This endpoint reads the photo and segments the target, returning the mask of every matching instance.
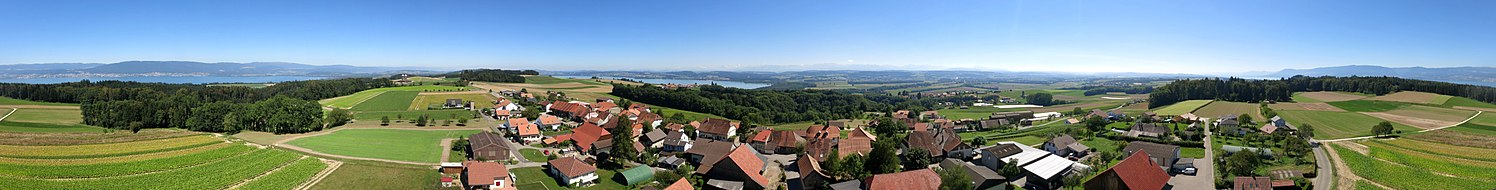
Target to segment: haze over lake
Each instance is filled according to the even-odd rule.
[[[0,78],[0,83],[52,84],[70,82],[77,82],[82,80],[97,81],[115,80],[122,81],[149,82],[172,83],[190,83],[195,84],[218,83],[269,83],[290,81],[307,80],[324,79],[329,77],[303,76],[142,76],[140,77],[71,77],[49,78]]]
[[[655,84],[712,84],[714,83],[726,87],[730,87],[746,89],[754,89],[769,86],[769,84],[757,83],[750,83],[731,81],[704,80],[690,79],[648,79],[624,77],[604,76],[597,76],[598,78],[611,79],[627,79],[646,83]],[[560,78],[587,79],[594,77],[592,76],[554,76]]]

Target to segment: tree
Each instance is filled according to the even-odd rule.
[[[381,126],[388,126],[390,123],[390,118],[387,116],[382,116],[381,119]]]
[[[1240,123],[1245,124],[1255,124],[1252,117],[1249,116],[1251,115],[1246,114],[1242,114],[1238,116]]]
[[[689,121],[688,122],[684,115],[684,114],[677,112],[678,113],[673,113],[670,117],[669,122],[674,123],[688,123]]]
[[[1053,99],[1053,95],[1046,93],[1035,93],[1025,97],[1028,103],[1031,104],[1044,106],[1055,105],[1059,103]]]
[[[841,176],[845,172],[841,167],[841,160],[839,151],[831,151],[820,164],[827,175],[832,176],[832,178],[836,178]]]
[[[1298,126],[1298,130],[1297,134],[1302,138],[1312,138],[1314,135],[1314,128],[1311,124],[1305,123]]]
[[[984,146],[987,144],[987,139],[983,137],[979,137],[977,138],[973,138],[970,143],[972,145],[975,147],[979,147]]]
[[[1086,113],[1080,108],[1082,107],[1074,107],[1072,111],[1069,113],[1072,115],[1082,115]]]
[[[612,146],[609,153],[610,162],[611,161],[616,164],[622,165],[634,159],[637,151],[632,144],[638,142],[633,139],[633,133],[631,120],[621,118],[627,118],[621,115],[614,118],[620,118],[613,122],[618,122],[617,127],[613,128],[612,134],[613,136]]]
[[[840,166],[835,166],[841,168],[842,178],[845,179],[864,179],[872,175],[870,171],[865,169],[866,163],[867,158],[862,155],[857,154],[853,154],[842,159],[842,162]]]
[[[1295,156],[1307,155],[1308,152],[1311,151],[1309,144],[1304,139],[1300,138],[1291,138],[1285,138],[1283,143],[1285,152],[1290,155]]]
[[[908,170],[912,170],[923,169],[927,168],[929,164],[933,163],[933,159],[930,159],[930,151],[918,148],[907,148],[905,152],[899,156],[902,161],[904,169]]]
[[[961,169],[951,168],[953,169],[938,169],[935,171],[939,174],[941,182],[939,189],[942,190],[968,190],[975,189],[973,182],[966,174],[966,172]]]
[[[868,158],[865,170],[875,174],[881,174],[899,172],[898,168],[901,162],[898,157],[896,144],[891,140],[885,140],[875,141],[873,149]]]
[[[1239,176],[1251,176],[1255,170],[1257,165],[1259,164],[1260,158],[1255,152],[1247,151],[1240,151],[1226,158],[1225,166],[1223,169],[1229,173]]]
[[[1090,175],[1090,170],[1084,169],[1075,170],[1073,174],[1063,176],[1061,181],[1063,185],[1062,186],[1068,189],[1077,189],[1082,185],[1082,181],[1085,177]]]
[[[468,119],[464,117],[459,117],[457,120],[458,126],[466,126],[467,122],[468,124]]]
[[[328,127],[335,127],[344,125],[350,121],[351,121],[352,115],[349,110],[338,108],[333,108],[333,110],[329,111],[326,116],[328,123]]]
[[[1000,175],[1002,175],[1008,179],[1014,179],[1018,178],[1022,175],[1022,171],[1017,164],[1018,160],[1016,159],[1010,159],[1005,163],[1003,165],[998,171]]]
[[[1394,130],[1390,122],[1384,121],[1383,121],[1372,127],[1373,132],[1377,135],[1381,136],[1393,134],[1393,130]]]
[[[1086,118],[1084,122],[1086,127],[1092,131],[1099,131],[1104,130],[1105,126],[1106,128],[1107,123],[1106,119],[1105,119],[1100,116],[1091,116]]]
[[[428,121],[427,120],[427,116],[425,115],[422,115],[418,116],[415,122],[416,122],[416,126],[426,126]]]
[[[527,118],[538,118],[541,113],[542,112],[540,112],[543,108],[539,106],[534,106],[532,107],[528,107],[521,112],[521,116]]]

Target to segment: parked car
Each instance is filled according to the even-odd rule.
[[[1177,173],[1191,175],[1195,175],[1197,171],[1196,172],[1196,168],[1192,167],[1188,167],[1190,168],[1184,168],[1177,171]]]

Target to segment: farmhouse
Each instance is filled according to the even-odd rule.
[[[663,142],[668,135],[664,130],[653,130],[650,132],[646,133],[640,138],[640,142],[644,144],[648,147],[655,148],[659,148],[663,146]]]
[[[513,129],[517,130],[516,136],[521,142],[528,143],[538,142],[543,137],[540,132],[538,127],[536,125],[525,120],[525,118],[511,118],[509,121],[514,128]]]
[[[590,107],[586,103],[576,102],[569,102],[555,101],[545,107],[550,110],[550,114],[570,120],[579,121],[589,113]]]
[[[871,142],[873,142],[876,137],[861,128],[856,128],[850,133],[846,139],[840,140],[837,143],[838,152],[841,157],[849,156],[855,154],[864,156],[871,152],[872,148]]]
[[[1084,157],[1089,152],[1089,147],[1077,142],[1078,141],[1071,136],[1067,134],[1058,136],[1050,140],[1045,142],[1042,146],[1045,150],[1057,156],[1072,158],[1077,158]]]
[[[496,134],[486,132],[473,134],[468,137],[469,145],[471,149],[470,155],[472,155],[474,159],[483,160],[509,160],[510,158],[511,147],[509,147],[509,143]]]
[[[939,175],[930,169],[921,169],[912,171],[884,174],[879,174],[868,177],[863,186],[868,190],[935,190],[940,188],[941,182]]]
[[[1058,185],[1062,177],[1069,174],[1075,168],[1088,168],[1089,166],[1083,165],[1062,157],[1053,155],[1052,153],[1022,145],[1015,142],[1007,141],[1001,142],[994,146],[982,149],[978,152],[981,156],[981,163],[988,168],[996,171],[1005,166],[1004,164],[1015,160],[1017,164],[1025,173],[1025,178],[1028,184],[1034,184],[1043,187],[1054,187]]]
[[[779,174],[775,164],[767,164],[763,161],[767,159],[749,146],[739,146],[720,158],[721,159],[710,164],[703,163],[696,171],[697,174],[704,174],[707,178],[724,181],[741,183],[741,189],[764,189],[768,187],[773,187],[774,181],[770,181],[764,174],[772,174],[776,180]],[[733,187],[727,187],[726,189],[736,189]],[[768,173],[771,171],[776,171],[773,173]]]
[[[740,125],[737,121],[732,121],[723,119],[711,118],[706,118],[697,125],[698,137],[703,138],[721,141],[727,140],[735,136]]]
[[[1155,137],[1153,138],[1161,137],[1171,132],[1171,129],[1165,126],[1158,125],[1151,123],[1138,123],[1133,125],[1130,130],[1126,134],[1127,136],[1138,137]]]
[[[1269,122],[1259,129],[1262,133],[1269,134],[1276,134],[1281,133],[1286,134],[1291,133],[1296,130],[1279,116],[1274,116]]]
[[[663,141],[661,149],[662,152],[682,152],[687,150],[691,148],[693,144],[693,140],[686,135],[682,132],[674,131],[669,131]]]
[[[464,181],[468,189],[512,190],[516,189],[514,177],[509,172],[506,166],[495,162],[488,162],[468,161],[463,163],[465,167]]]
[[[509,100],[505,99],[500,99],[495,102],[495,110],[516,111],[524,111],[523,107],[517,104],[516,104]]]
[[[573,143],[577,151],[587,152],[593,149],[593,144],[602,139],[611,139],[612,135],[606,130],[596,125],[589,123],[585,123],[580,127],[572,129],[571,139],[576,143]]]
[[[820,161],[805,154],[794,161],[800,175],[799,182],[802,186],[801,189],[815,189],[820,188],[815,184],[820,184],[826,182],[830,182],[826,179],[830,178],[825,174],[819,163]]]
[[[695,147],[686,150],[686,155],[687,153],[690,162],[705,166],[720,160],[722,156],[726,155],[728,151],[738,147],[735,143],[728,141],[716,141],[708,139],[695,139]]]
[[[1014,121],[1028,119],[1034,117],[1034,111],[1014,111],[1012,112],[997,112],[992,114],[990,118],[996,120],[1007,120]]]
[[[598,178],[595,167],[584,162],[574,157],[564,157],[547,162],[548,172],[560,181],[569,186],[574,187],[588,186],[594,184]]]
[[[447,99],[443,105],[442,105],[444,109],[468,108],[467,104],[461,99]]]
[[[559,130],[559,128],[562,124],[560,117],[552,115],[546,114],[541,114],[537,123],[541,127],[552,131]]]
[[[960,138],[953,129],[945,128],[940,128],[933,131],[917,131],[910,133],[907,137],[906,146],[906,150],[919,149],[927,151],[930,157],[938,157],[959,149],[969,148],[969,146],[963,143]]]
[[[1147,155],[1158,167],[1165,168],[1170,168],[1180,157],[1180,146],[1161,144],[1143,141],[1132,141],[1124,148],[1124,152],[1128,155],[1130,155],[1145,151],[1152,153]]]
[[[1166,172],[1159,168],[1153,167],[1159,164],[1150,159],[1149,154],[1144,150],[1129,156],[1114,166],[1102,172],[1090,180],[1084,183],[1085,189],[1104,189],[1127,190],[1138,190],[1167,189],[1169,179],[1171,178]]]

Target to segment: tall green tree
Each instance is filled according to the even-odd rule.
[[[1391,123],[1386,121],[1383,121],[1373,126],[1372,130],[1375,134],[1379,136],[1383,136],[1393,134],[1394,130],[1394,129]]]
[[[633,143],[637,142],[633,138],[632,122],[622,115],[618,115],[612,122],[618,122],[617,127],[613,128],[612,133],[613,137],[612,142],[613,143],[609,153],[609,159],[614,163],[621,165],[635,159],[638,151],[634,149]]]
[[[875,174],[882,174],[898,172],[901,161],[897,153],[897,145],[893,143],[893,140],[882,140],[873,142],[874,146],[867,159],[866,170]]]
[[[939,188],[941,190],[971,190],[976,188],[973,182],[964,170],[953,168],[951,169],[937,169],[936,171],[940,178],[941,182]]]

